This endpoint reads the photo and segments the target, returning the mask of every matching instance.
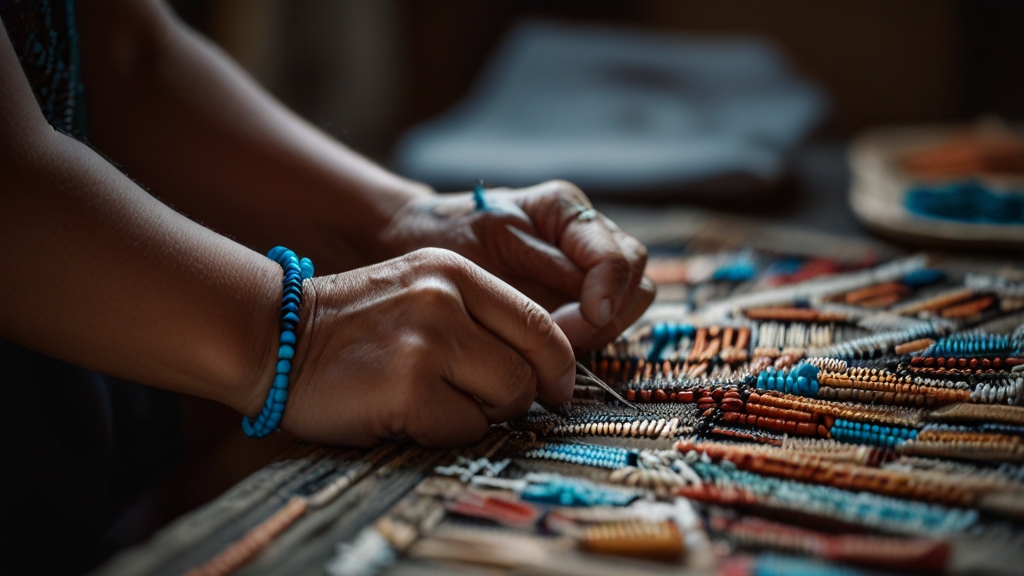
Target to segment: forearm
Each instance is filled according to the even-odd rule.
[[[251,406],[248,396],[260,380],[270,377],[276,331],[276,310],[281,298],[281,270],[267,259],[186,219],[144,192],[86,146],[53,131],[44,121],[24,80],[11,75],[18,65],[0,28],[0,244],[0,269],[0,334],[13,341],[76,364],[147,384],[214,399],[243,410]]]
[[[429,189],[398,177],[355,154],[294,115],[270,97],[219,51],[176,22],[164,6],[134,7],[135,15],[110,17],[132,3],[119,3],[116,12],[99,2],[82,10],[83,55],[92,137],[97,147],[158,196],[194,218],[260,251],[285,241],[298,252],[311,256],[326,273],[392,257],[377,237],[394,211],[412,197],[429,193]]]

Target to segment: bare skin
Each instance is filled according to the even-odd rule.
[[[364,446],[389,438],[408,437],[428,446],[454,446],[478,439],[487,425],[522,414],[535,398],[557,404],[572,394],[573,349],[603,345],[636,319],[653,299],[653,286],[643,278],[646,250],[603,217],[583,223],[575,217],[587,197],[569,182],[549,182],[529,189],[487,192],[495,210],[474,212],[469,194],[443,195],[380,168],[316,130],[275,102],[215,48],[176,21],[167,8],[155,1],[98,0],[80,5],[83,62],[92,144],[115,165],[92,149],[51,129],[41,114],[4,30],[0,30],[0,232],[3,243],[0,282],[0,335],[82,366],[146,384],[217,400],[254,417],[272,382],[282,270],[258,253],[280,243],[315,261],[319,276],[306,283],[292,389],[282,427],[302,438],[325,443]]]

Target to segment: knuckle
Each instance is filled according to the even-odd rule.
[[[638,262],[641,264],[641,268],[645,267],[649,254],[647,247],[638,240],[630,236],[628,237],[635,247],[634,249]]]
[[[585,195],[579,187],[570,181],[560,179],[556,179],[551,181],[551,182],[559,193],[575,199],[586,198]]]
[[[433,257],[439,269],[447,273],[460,273],[466,270],[468,262],[464,257],[452,251],[444,249],[434,249]]]
[[[453,251],[441,248],[433,247],[422,248],[408,254],[407,257],[414,266],[423,271],[431,271],[454,272],[464,269],[466,263],[466,259]]]
[[[609,254],[607,260],[612,269],[612,272],[618,277],[623,278],[629,276],[632,270],[632,266],[628,259],[623,255],[619,253],[614,254]]]
[[[429,363],[433,355],[433,349],[428,338],[419,332],[413,332],[400,335],[397,346],[399,357],[405,367],[406,375],[412,377],[403,379],[407,382],[413,382],[422,371],[425,365]]]
[[[507,353],[507,359],[504,363],[503,377],[501,381],[501,398],[500,405],[519,407],[525,400],[527,409],[535,393],[534,377],[532,368],[514,351],[510,350]]]
[[[657,292],[657,285],[646,278],[640,283],[639,288],[642,294],[650,300],[653,300]]]
[[[418,281],[409,288],[408,293],[415,310],[422,312],[447,311],[456,306],[460,306],[457,292],[453,287],[442,281],[428,277]]]
[[[546,337],[550,337],[554,329],[555,324],[549,313],[532,301],[524,299],[520,309],[520,316],[522,323],[523,329],[532,334],[540,334]]]
[[[390,395],[384,411],[384,426],[386,430],[386,435],[391,438],[399,438],[407,436],[415,426],[416,409],[420,404],[421,400],[419,396],[422,387],[418,381],[413,378],[403,378],[403,384],[393,391]]]

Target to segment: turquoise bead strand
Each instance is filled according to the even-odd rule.
[[[276,373],[265,403],[259,416],[254,420],[243,416],[242,427],[246,435],[255,438],[263,438],[276,430],[281,422],[287,401],[291,366],[297,342],[296,331],[299,321],[299,308],[302,298],[302,282],[312,277],[314,273],[313,265],[309,258],[298,258],[294,252],[282,246],[277,246],[270,250],[266,256],[279,264],[283,270],[283,289],[280,313],[280,332]]]
[[[820,387],[817,376],[820,369],[810,364],[801,363],[788,370],[769,367],[759,373],[756,382],[757,389],[774,391],[813,398],[817,397]]]
[[[908,441],[915,440],[918,434],[917,429],[895,426],[889,426],[836,419],[830,430],[830,434],[833,439],[841,442],[859,444],[864,444],[886,448],[894,448]]]
[[[571,442],[547,442],[540,445],[524,453],[522,457],[562,461],[577,464],[610,469],[616,469],[626,466],[635,466],[637,461],[637,452],[623,448]]]

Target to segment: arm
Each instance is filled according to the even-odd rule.
[[[316,261],[319,270],[338,272],[426,247],[450,248],[509,283],[550,311],[578,349],[602,346],[638,318],[654,298],[654,285],[643,278],[646,249],[603,217],[584,222],[576,219],[580,206],[590,206],[580,189],[565,182],[551,182],[523,191],[490,191],[496,210],[475,213],[470,195],[436,195],[426,186],[399,177],[366,160],[307,124],[271,98],[217,49],[184,26],[157,0],[97,0],[83,5],[81,16],[85,78],[90,119],[96,145],[158,196],[189,215],[261,251],[281,242]]]
[[[432,193],[427,187],[398,177],[345,148],[280,105],[213,45],[180,23],[165,5],[155,0],[99,0],[81,4],[80,15],[84,77],[91,135],[96,147],[157,196],[189,216],[261,252],[280,243],[314,259],[320,271],[336,272],[397,256],[379,241],[378,235],[397,208],[412,198]]]
[[[0,329],[6,338],[80,365],[144,383],[216,399],[240,410],[271,361],[269,344],[276,328],[275,309],[281,273],[265,258],[184,218],[147,194],[83,144],[54,131],[44,120],[17,61],[5,30],[0,25],[0,236],[3,245],[0,280]]]
[[[273,380],[283,273],[276,263],[185,218],[147,194],[88,147],[51,129],[44,119],[21,70],[4,28],[0,26],[0,241],[0,336],[66,361],[145,384],[218,400],[252,417],[258,413]],[[331,444],[368,445],[385,438],[409,437],[424,444],[442,446],[478,440],[490,422],[506,420],[527,410],[535,397],[556,404],[572,396],[573,356],[567,339],[544,310],[501,281],[457,255],[443,250],[423,250],[373,266],[305,282],[289,405],[282,426],[301,438]]]

